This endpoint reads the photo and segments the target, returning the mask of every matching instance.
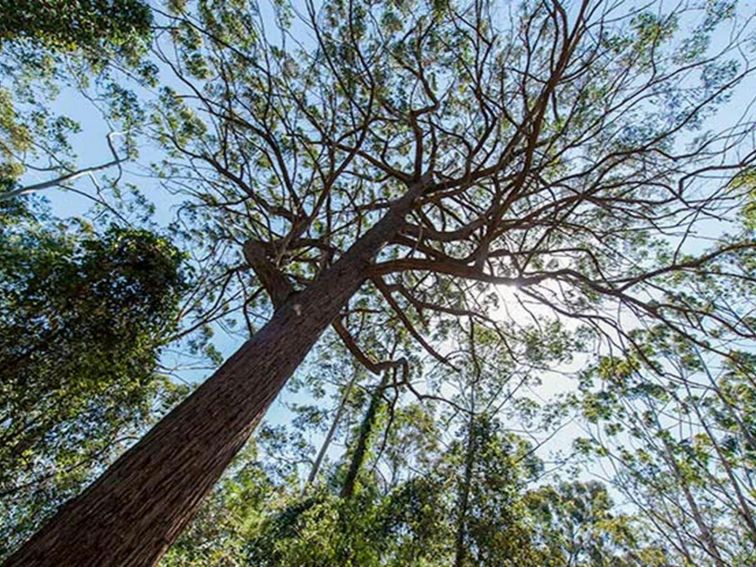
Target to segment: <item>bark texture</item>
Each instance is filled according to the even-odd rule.
[[[401,227],[408,211],[429,181],[425,177],[390,207],[382,219],[367,232],[330,268],[305,290],[288,297],[265,326],[222,365],[219,370],[118,460],[92,485],[62,508],[54,518],[6,561],[5,567],[112,567],[116,566],[143,567],[155,565],[193,516],[202,501],[234,456],[244,444],[270,404],[323,332],[363,282],[368,268],[376,255]]]

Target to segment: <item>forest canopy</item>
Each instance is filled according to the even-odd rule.
[[[748,2],[693,0],[678,3],[589,0],[437,0],[105,1],[0,3],[0,387],[0,484],[4,565],[184,565],[729,566],[756,562],[754,296],[756,27]]]

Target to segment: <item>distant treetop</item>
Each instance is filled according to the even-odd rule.
[[[26,39],[53,49],[63,51],[82,50],[92,52],[104,48],[114,48],[119,51],[130,51],[151,33],[152,16],[149,6],[140,0],[0,0],[0,45],[7,40]]]

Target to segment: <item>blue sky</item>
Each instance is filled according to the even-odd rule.
[[[92,105],[71,88],[62,92],[55,102],[54,109],[56,113],[69,116],[81,124],[81,133],[73,137],[74,148],[79,157],[79,165],[85,167],[108,161],[111,157],[106,142],[108,126]],[[145,140],[140,149],[139,161],[124,165],[124,180],[138,185],[140,189],[156,207],[155,222],[163,226],[172,220],[178,200],[162,188],[157,180],[145,175],[148,163],[161,160],[161,151],[156,145]],[[756,91],[756,81],[752,75],[747,82],[725,106],[717,117],[709,122],[709,128],[718,129],[729,123],[733,117],[745,113],[753,115],[754,95]],[[91,203],[79,195],[57,189],[50,189],[44,193],[56,214],[61,217],[86,215]],[[286,396],[275,404],[269,413],[268,420],[273,423],[287,423],[291,417],[284,404],[288,401],[308,402],[307,396],[301,394],[297,396]],[[571,386],[571,381],[556,374],[534,395],[547,398],[557,392],[568,390]],[[215,343],[224,356],[228,356],[240,346],[240,338],[218,332]],[[192,382],[200,380],[206,375],[207,371],[185,371],[183,378]],[[75,186],[84,191],[92,191],[93,187],[89,179],[80,179]],[[556,441],[561,444],[576,433],[572,430],[567,432]],[[33,176],[23,180],[28,183],[42,181],[41,177]],[[713,223],[710,228],[712,236],[722,228]]]

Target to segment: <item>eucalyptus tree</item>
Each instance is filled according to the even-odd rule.
[[[756,501],[753,497],[754,481],[753,403],[754,399],[753,354],[733,351],[730,355],[739,362],[708,360],[695,345],[675,340],[660,328],[643,336],[655,367],[648,367],[635,357],[608,357],[584,375],[580,394],[576,398],[589,422],[591,436],[578,440],[578,448],[604,465],[614,486],[642,515],[650,533],[680,564],[720,566],[751,563],[756,555]]]
[[[642,515],[629,515],[616,507],[605,486],[597,481],[586,482],[572,481],[545,485],[528,491],[524,497],[533,525],[533,539],[548,559],[542,564],[550,566],[589,565],[593,567],[630,566],[647,567],[669,565],[671,556],[663,546],[647,537],[643,530]]]
[[[681,336],[715,318],[739,329],[745,323],[727,313],[701,309],[665,289],[665,281],[675,274],[705,271],[712,262],[752,251],[752,241],[722,239],[707,229],[711,219],[725,219],[749,197],[732,179],[753,165],[752,120],[748,115],[730,114],[715,124],[706,120],[752,75],[748,55],[753,23],[728,2],[635,5],[625,2],[529,0],[506,7],[483,1],[326,2],[264,6],[242,0],[215,2],[172,2],[156,47],[162,66],[175,72],[156,119],[157,136],[173,154],[163,169],[165,184],[192,199],[184,211],[197,232],[242,250],[251,274],[245,279],[252,298],[267,294],[269,319],[221,368],[12,557],[7,565],[154,564],[185,526],[272,401],[327,327],[332,325],[355,358],[375,372],[398,367],[397,385],[412,386],[407,360],[371,358],[361,347],[356,325],[391,312],[429,356],[448,363],[432,335],[451,317],[473,318],[500,335],[504,344],[517,345],[520,321],[497,322],[491,315],[494,299],[473,291],[507,288],[526,313],[535,305],[588,325],[612,344],[632,348],[632,321],[657,321]],[[736,269],[711,276],[722,280],[751,277]],[[671,254],[663,244],[676,241]]]
[[[578,448],[595,458],[590,461],[594,467],[604,465],[616,489],[643,514],[649,530],[677,563],[703,565],[749,564],[756,558],[756,500],[754,496],[754,410],[755,381],[753,344],[754,334],[753,317],[754,283],[752,277],[721,279],[723,273],[753,274],[753,254],[714,261],[706,271],[678,275],[667,281],[667,288],[697,311],[712,313],[711,321],[701,321],[688,336],[682,336],[659,324],[632,331],[639,350],[602,356],[581,375],[579,393],[568,397],[568,404],[580,408],[591,435],[578,441]],[[735,218],[737,231],[727,237],[730,241],[753,239],[752,204],[748,203]],[[752,175],[748,171],[737,174],[734,184],[754,188]],[[731,319],[738,319],[739,325],[730,324]]]
[[[519,522],[519,516],[525,515],[519,497],[524,484],[538,474],[541,463],[534,455],[541,442],[529,429],[518,407],[522,390],[538,383],[538,375],[552,366],[565,363],[570,357],[570,336],[555,322],[543,321],[545,328],[522,329],[522,342],[528,346],[516,359],[494,333],[471,320],[461,331],[460,347],[453,351],[453,359],[458,369],[456,378],[445,368],[437,380],[439,395],[446,389],[452,407],[442,420],[446,426],[458,429],[458,438],[453,444],[459,456],[455,527],[454,566],[459,567],[470,564],[502,564],[542,563],[545,559],[530,549],[529,535]],[[528,440],[507,431],[498,416],[503,416],[533,438]]]
[[[347,499],[340,496],[340,467],[327,465],[335,482],[321,484],[301,496],[296,482],[267,476],[259,453],[248,452],[239,458],[163,561],[172,567],[250,565],[286,567],[357,565],[364,567],[383,565],[401,567],[461,564],[466,567],[536,565],[548,567],[591,566],[651,567],[670,564],[663,548],[649,544],[637,518],[616,509],[604,486],[596,482],[549,482],[541,477],[542,464],[525,440],[503,430],[502,424],[482,417],[476,421],[476,439],[480,454],[472,480],[466,519],[465,554],[459,561],[454,537],[458,527],[458,487],[465,475],[466,441],[463,435],[446,447],[439,445],[426,451],[426,462],[403,463],[396,482],[388,484],[378,475],[363,474],[355,491]],[[414,435],[414,422],[398,418],[386,447],[372,443],[366,462],[374,462],[381,452],[400,451]]]

